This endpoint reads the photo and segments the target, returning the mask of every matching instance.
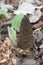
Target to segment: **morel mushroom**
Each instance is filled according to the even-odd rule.
[[[23,20],[22,18],[22,21],[19,34],[18,39],[18,44],[19,48],[23,49],[28,48],[32,48],[34,43],[34,40],[32,34],[32,27],[29,20],[27,16],[24,16]]]

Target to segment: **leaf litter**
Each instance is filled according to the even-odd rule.
[[[7,29],[8,26],[11,26],[11,22],[13,22],[11,21],[14,15],[15,16],[14,13],[12,13],[13,10],[9,12],[11,13],[11,15],[9,14],[9,15],[7,15],[8,18],[7,18],[8,20],[5,21],[5,20],[3,21],[3,20],[0,20],[1,24],[0,24],[0,65],[42,65],[43,64],[43,34],[42,33],[43,32],[43,15],[42,15],[42,18],[40,22],[38,21],[38,23],[31,24],[32,25],[32,29],[35,28],[35,30],[33,30],[33,33],[35,34],[34,39],[35,39],[35,44],[33,48],[35,53],[34,56],[32,59],[27,58],[29,54],[28,53],[30,53],[29,50],[26,49],[26,50],[20,49],[20,48],[16,48],[16,47],[14,47],[13,42],[11,41],[11,39],[9,39],[9,37],[8,37],[8,30]],[[41,31],[39,31],[41,26],[42,27],[41,29]],[[37,37],[37,33],[40,37]],[[10,17],[10,21],[9,21],[9,17]],[[10,8],[10,10],[12,9]],[[40,18],[38,19],[39,20]],[[5,22],[3,23],[3,22]],[[36,40],[36,39],[38,39]],[[38,42],[37,41],[38,40]],[[37,30],[38,30],[38,31]],[[35,33],[34,33],[35,32]],[[40,33],[41,33],[41,34]],[[42,35],[41,35],[42,34]],[[40,35],[41,35],[41,36]],[[33,59],[34,58],[34,59]],[[34,62],[34,63],[33,63]]]

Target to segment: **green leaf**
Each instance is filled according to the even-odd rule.
[[[0,15],[3,15],[1,14],[6,15],[7,13],[7,9],[5,8],[1,9],[0,10]]]
[[[20,14],[16,16],[15,16],[12,21],[12,27],[16,29],[17,30],[21,29],[20,28],[21,23],[24,16],[24,14]]]
[[[14,44],[14,46],[18,47],[17,46],[17,41],[16,32],[12,27],[8,27],[8,33],[10,38]]]

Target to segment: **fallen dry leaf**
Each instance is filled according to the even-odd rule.
[[[0,65],[12,65],[12,63],[15,65],[16,65],[16,59],[15,54],[13,54],[10,47],[13,46],[11,43],[10,39],[7,37],[6,38],[4,41],[5,42],[1,42],[0,40]]]
[[[40,20],[39,22],[33,25],[32,28],[36,28],[43,27],[43,21],[41,22]]]

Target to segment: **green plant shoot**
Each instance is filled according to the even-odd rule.
[[[10,38],[14,44],[14,46],[17,46],[17,41],[16,32],[12,27],[8,27],[8,34]]]
[[[24,16],[24,14],[20,14],[16,16],[15,16],[12,21],[12,27],[16,29],[14,30],[20,30],[20,26],[23,18]]]

